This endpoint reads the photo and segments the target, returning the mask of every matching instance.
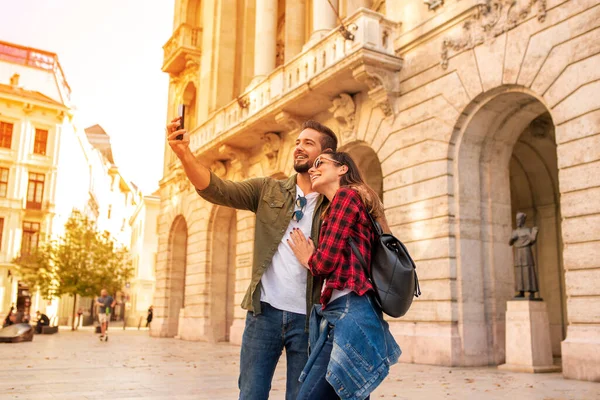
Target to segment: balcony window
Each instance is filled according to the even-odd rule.
[[[0,197],[7,197],[8,180],[9,174],[9,169],[7,168],[0,168]]]
[[[5,148],[11,148],[13,128],[13,124],[11,123],[4,122],[0,122],[0,147]]]
[[[40,231],[40,223],[36,222],[23,221],[23,234],[21,246],[21,254],[23,255],[30,254],[32,250],[36,249],[38,245],[39,241]]]
[[[47,145],[48,131],[46,130],[40,129],[36,129],[35,132],[34,150],[33,151],[34,154],[46,155]]]
[[[45,178],[44,174],[33,173],[29,173],[29,179],[27,197],[27,209],[41,209],[44,189]]]

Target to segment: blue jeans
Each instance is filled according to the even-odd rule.
[[[262,313],[258,315],[248,311],[242,342],[240,361],[240,375],[238,383],[240,391],[240,400],[259,400],[268,399],[272,380],[278,361],[285,347],[286,353],[287,369],[286,400],[295,400],[300,386],[299,377],[308,359],[308,334],[305,330],[306,315],[277,310],[267,303],[261,302]]]
[[[312,400],[316,399],[323,400],[338,400],[339,398],[333,388],[326,379],[327,370],[333,347],[333,341],[334,329],[332,329],[316,360],[312,366],[301,387],[298,395],[297,400]],[[370,396],[365,399],[366,400],[370,399]]]

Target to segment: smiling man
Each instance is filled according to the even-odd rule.
[[[241,305],[248,311],[242,341],[239,384],[241,400],[257,400],[268,399],[272,378],[280,356],[285,347],[287,368],[286,400],[295,399],[300,385],[298,379],[307,360],[308,352],[308,318],[313,304],[319,301],[322,281],[314,277],[298,262],[287,241],[293,228],[297,228],[317,242],[320,225],[320,215],[326,205],[326,199],[312,190],[308,172],[317,156],[327,149],[337,151],[337,138],[331,129],[315,121],[304,122],[293,152],[295,174],[283,181],[270,178],[254,178],[239,182],[226,181],[219,178],[197,160],[189,148],[189,136],[185,130],[179,130],[179,117],[167,125],[168,143],[181,162],[187,176],[201,197],[214,204],[251,211],[256,214],[253,267],[251,281]],[[182,140],[177,139],[178,135],[184,135]]]

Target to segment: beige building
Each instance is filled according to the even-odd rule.
[[[130,286],[126,291],[129,296],[129,301],[126,312],[128,326],[145,326],[148,309],[152,304],[155,287],[155,268],[158,243],[158,217],[160,210],[160,199],[158,193],[144,196],[139,192],[137,207],[128,222],[131,228],[131,237],[130,250],[134,272],[134,275],[130,282]]]
[[[168,117],[175,117],[178,103],[188,104],[192,151],[220,176],[237,180],[254,176],[284,177],[292,173],[291,151],[301,123],[310,117],[329,125],[338,133],[342,147],[356,158],[371,185],[382,195],[390,225],[415,257],[423,293],[404,318],[390,320],[391,329],[403,350],[401,361],[454,366],[497,365],[505,362],[507,301],[514,296],[513,255],[508,244],[517,210],[528,213],[528,224],[540,227],[536,253],[541,294],[548,309],[552,355],[561,358],[564,377],[600,381],[600,96],[600,2],[596,0],[559,1],[549,0],[333,0],[348,30],[344,38],[327,0],[177,0],[173,35],[165,45],[163,70],[171,75]],[[153,334],[193,340],[227,340],[239,344],[246,314],[239,306],[250,279],[254,215],[208,204],[196,194],[168,146],[160,189],[161,204]]]
[[[57,205],[56,192],[58,177],[60,146],[63,137],[73,134],[72,116],[70,110],[70,89],[55,54],[6,42],[0,42],[0,314],[4,320],[13,303],[20,312],[33,314],[38,308],[51,316],[56,314],[56,305],[44,301],[21,281],[18,270],[12,262],[14,258],[27,253],[39,243],[40,239],[52,232]]]

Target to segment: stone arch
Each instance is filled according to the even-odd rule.
[[[377,154],[369,144],[361,141],[356,141],[340,147],[340,150],[349,153],[360,169],[365,182],[379,195],[380,199],[383,199],[383,175],[380,161]]]
[[[231,327],[234,319],[235,299],[236,259],[237,233],[237,213],[235,209],[220,206],[216,206],[213,211],[211,224],[210,265],[209,272],[206,277],[209,289],[209,301],[208,312],[210,324],[209,333],[210,340],[216,342],[229,341]]]
[[[554,350],[560,354],[560,342],[564,337],[566,307],[564,303],[564,274],[562,266],[562,252],[557,250],[561,243],[557,156],[553,125],[548,108],[540,98],[528,90],[517,86],[503,86],[479,95],[465,108],[452,135],[449,157],[453,161],[454,198],[449,210],[454,210],[455,220],[454,235],[456,239],[456,274],[460,347],[456,353],[461,356],[460,365],[476,365],[499,364],[504,361],[505,345],[505,317],[506,301],[514,297],[514,277],[512,251],[508,244],[516,211],[530,211],[531,223],[540,226],[540,241],[536,247],[544,253],[544,263],[554,262],[550,271],[543,271],[540,281],[542,296],[547,296],[559,317],[555,322]],[[542,144],[530,134],[539,119],[546,120],[548,139]],[[552,287],[559,290],[558,297],[550,293]]]
[[[196,86],[193,81],[189,81],[185,86],[182,93],[181,98],[181,103],[185,105],[186,107],[185,125],[187,130],[190,131],[196,127],[197,121],[197,91]]]
[[[189,0],[183,4],[185,11],[183,21],[184,19],[185,23],[193,27],[201,28],[203,26],[202,15],[202,4],[201,0]]]
[[[177,335],[179,331],[179,326],[180,312],[185,306],[186,273],[187,269],[187,248],[188,230],[186,221],[183,216],[179,215],[173,221],[169,234],[168,245],[168,278],[167,297],[168,301],[167,312],[167,328],[166,337],[173,337]]]

